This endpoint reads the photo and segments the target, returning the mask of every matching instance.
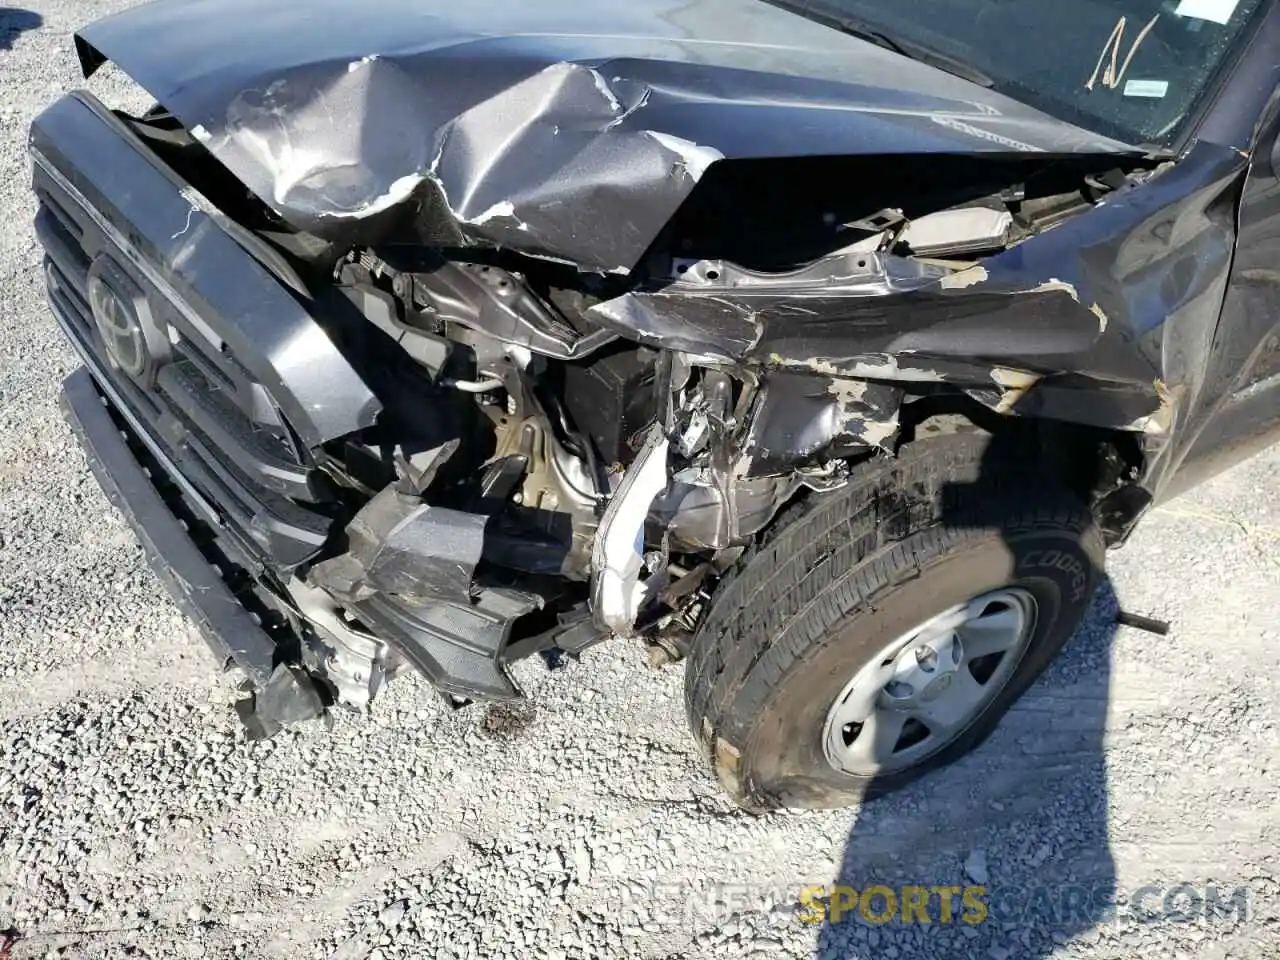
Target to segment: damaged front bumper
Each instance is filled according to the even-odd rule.
[[[372,424],[379,411],[378,401],[302,304],[236,241],[234,228],[159,165],[121,122],[89,97],[71,96],[50,107],[32,126],[34,183],[40,206],[35,228],[46,253],[47,297],[54,314],[85,366],[65,383],[63,406],[104,490],[136,530],[158,574],[224,662],[239,664],[258,693],[254,722],[261,731],[333,702],[363,708],[406,659],[451,698],[516,698],[504,650],[511,621],[534,601],[495,587],[472,602],[465,585],[455,597],[424,608],[410,591],[361,596],[347,608],[298,576],[332,536],[332,489],[311,451]],[[454,567],[453,583],[470,583],[466,559],[479,551],[484,518],[446,525],[457,539],[456,553],[430,558],[440,567]],[[578,644],[593,640],[579,631]]]
[[[173,479],[177,469],[146,445],[121,406],[114,403],[83,367],[64,380],[59,404],[86,454],[91,470],[107,497],[134,530],[149,565],[225,667],[238,665],[259,694],[245,701],[240,714],[250,730],[263,737],[288,724],[320,715],[325,704],[307,675],[283,662],[278,622],[262,616],[276,601],[270,593],[255,589],[247,579],[235,546],[202,521]]]

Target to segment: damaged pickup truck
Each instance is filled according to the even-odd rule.
[[[241,715],[255,736],[333,708],[367,709],[397,669],[420,671],[452,706],[521,697],[510,664],[540,651],[574,652],[613,636],[647,644],[655,660],[684,661],[689,725],[724,788],[746,808],[836,805],[898,786],[976,746],[1067,640],[1083,615],[1104,560],[1151,505],[1272,441],[1280,424],[1280,196],[1277,103],[1280,19],[1271,0],[944,0],[374,0],[164,0],[94,22],[75,37],[85,76],[110,61],[156,104],[132,113],[75,91],[42,112],[29,134],[49,302],[85,365],[65,382],[63,405],[109,498],[129,517],[159,573],[211,642],[249,678]]]

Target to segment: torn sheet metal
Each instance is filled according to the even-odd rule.
[[[673,282],[635,290],[589,308],[588,316],[610,329],[650,344],[663,344],[700,355],[786,367],[798,365],[819,372],[869,378],[939,380],[947,378],[911,360],[912,356],[1023,358],[1058,356],[1088,351],[1103,332],[1098,317],[1081,304],[1073,284],[1055,278],[1039,280],[977,266],[960,272],[945,266],[889,254],[846,251],[831,255],[791,273],[762,273],[718,261],[692,265]]]
[[[1235,149],[1200,142],[1182,160],[1138,187],[1117,191],[1092,210],[963,269],[882,253],[844,250],[791,273],[757,273],[719,262],[687,263],[675,279],[643,285],[589,309],[589,317],[623,336],[755,369],[890,382],[911,390],[922,384],[952,383],[998,411],[1142,433],[1149,460],[1143,483],[1158,490],[1196,436],[1177,428],[1200,403],[1202,371],[1223,305],[1233,255],[1236,205],[1248,164]],[[806,424],[792,424],[793,436],[826,435],[832,408],[820,405]]]
[[[778,474],[821,453],[828,457],[874,448],[892,449],[903,392],[901,387],[861,380],[780,372],[771,374],[761,383],[757,405],[742,447],[750,465],[743,471],[747,477]]]
[[[843,317],[849,324],[866,326],[861,317],[876,325],[876,298],[933,287],[953,272],[947,268],[901,257],[846,250],[827,256],[796,270],[782,273],[751,270],[722,260],[676,264],[680,272],[674,282],[658,282],[591,307],[586,315],[603,326],[648,344],[705,356],[737,360],[762,358],[781,334],[789,337],[793,332],[814,330],[834,317]]]
[[[265,8],[256,0],[170,0],[117,13],[82,30],[76,40],[86,76],[110,58],[185,124],[217,158],[292,226],[327,237],[348,238],[359,223],[373,239],[394,212],[412,206],[422,231],[439,241],[493,245],[569,262],[587,271],[627,273],[704,175],[725,162],[767,158],[907,153],[1136,153],[1135,149],[1057,120],[1027,105],[757,0],[638,0],[622,4],[480,0],[458,3],[381,0],[373,9],[339,0],[281,0]]]

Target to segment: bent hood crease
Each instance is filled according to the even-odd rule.
[[[373,219],[417,197],[423,216],[441,215],[459,241],[505,247],[603,272],[628,273],[707,171],[723,161],[888,153],[1138,153],[1135,148],[1089,133],[1002,95],[756,0],[638,0],[625,4],[475,0],[459,3],[379,0],[374,10],[334,0],[284,0],[264,8],[255,0],[169,0],[112,15],[80,31],[76,40],[86,76],[109,58],[181,120],[221,162],[293,227],[338,240],[353,221]]]

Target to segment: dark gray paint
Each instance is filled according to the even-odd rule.
[[[1117,191],[1092,210],[983,262],[963,275],[932,270],[905,258],[872,254],[828,258],[795,275],[753,278],[719,264],[715,281],[703,270],[673,283],[641,287],[592,308],[591,316],[623,336],[765,368],[906,383],[950,383],[976,389],[994,404],[1004,397],[1008,370],[1030,373],[1017,379],[1032,382],[1008,406],[1014,413],[1138,432],[1148,457],[1142,484],[1156,496],[1167,486],[1196,436],[1184,426],[1199,410],[1223,400],[1223,380],[1205,376],[1216,364],[1214,338],[1246,356],[1259,349],[1276,316],[1277,299],[1251,320],[1236,310],[1225,328],[1218,328],[1235,254],[1236,220],[1249,160],[1233,148],[1200,141],[1178,162],[1139,185]]]
[[[714,161],[891,153],[1125,153],[1132,149],[1062,122],[1017,101],[755,0],[547,0],[469,0],[459,3],[382,0],[374,8],[335,0],[168,0],[113,15],[82,30],[77,38],[86,74],[110,58],[203,139],[209,149],[258,196],[296,227],[328,237],[349,236],[356,221],[372,236],[401,208],[414,207],[435,235],[569,261],[585,270],[627,273]]]
[[[353,246],[411,225],[426,239],[501,246],[595,271],[628,273],[712,164],[831,155],[933,154],[945,176],[948,154],[1136,157],[1136,153],[1005,98],[751,0],[642,0],[632,3],[471,2],[446,11],[397,0],[366,8],[329,1],[259,6],[246,0],[177,0],[104,19],[79,36],[86,73],[110,56],[172,111],[249,187],[293,224]],[[879,445],[892,435],[900,397],[916,383],[948,382],[1020,414],[1137,432],[1146,455],[1142,486],[1159,495],[1190,461],[1227,463],[1245,444],[1275,434],[1279,285],[1272,270],[1280,216],[1272,155],[1279,24],[1273,12],[1176,163],[1057,228],[991,258],[964,277],[891,255],[827,258],[789,277],[752,276],[727,264],[665,285],[631,285],[590,314],[615,335],[718,358],[757,377],[761,388],[746,450],[765,476],[743,476],[728,503],[724,455],[709,477],[678,477],[658,506],[679,538],[714,550],[758,530],[799,483],[795,465],[839,445]],[[124,235],[136,260],[161,267],[184,301],[202,305],[259,381],[269,384],[310,447],[371,424],[378,402],[306,310],[235,244],[231,225],[153,165],[142,169],[125,129],[75,97],[53,106],[33,127],[33,142]],[[415,503],[370,525],[346,583],[364,622],[389,637],[442,689],[460,695],[511,696],[515,691],[501,658],[513,620],[537,606],[536,596],[474,583],[485,519]],[[474,307],[476,290],[461,276],[440,276],[433,295]],[[480,309],[463,321],[517,332],[519,319]]]
[[[56,102],[38,116],[31,127],[30,144],[39,165],[42,157],[58,172],[38,167],[37,189],[72,191],[64,210],[82,221],[87,256],[110,255],[131,268],[153,274],[154,284],[138,274],[149,290],[163,283],[187,309],[181,312],[161,295],[154,298],[187,339],[218,360],[222,340],[278,402],[306,445],[312,446],[372,425],[380,409],[377,399],[307,309],[224,229],[225,218],[152,160],[124,125],[88,96],[72,95]],[[69,176],[75,179],[42,187],[43,181]],[[252,397],[236,398],[247,406]],[[80,197],[95,213],[78,204]]]
[[[1135,156],[1137,152],[984,89],[756,0],[525,3],[509,0],[439,5],[383,0],[376,13],[332,0],[259,6],[250,0],[171,0],[99,20],[77,36],[86,73],[109,56],[200,136],[217,157],[295,226],[352,242],[376,238],[408,220],[433,240],[498,246],[569,262],[581,270],[628,273],[690,193],[708,164],[764,158],[898,154],[945,154]],[[1273,3],[1190,131],[1180,159],[1143,184],[1116,192],[1093,210],[984,262],[967,284],[893,256],[823,261],[799,277],[752,280],[690,281],[637,287],[592,309],[591,317],[616,333],[659,346],[728,359],[747,366],[834,377],[952,382],[993,403],[1004,395],[998,367],[1025,371],[1035,383],[1007,401],[1013,412],[1140,432],[1148,459],[1143,485],[1156,496],[1231,405],[1226,398],[1248,387],[1254,440],[1270,423],[1257,413],[1276,393],[1267,378],[1277,300],[1256,266],[1248,276],[1248,315],[1242,286],[1226,301],[1241,216],[1264,241],[1273,216],[1248,155],[1262,139],[1260,121],[1275,90],[1280,31]]]

